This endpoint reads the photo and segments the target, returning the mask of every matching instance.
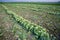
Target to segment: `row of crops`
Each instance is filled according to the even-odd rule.
[[[17,10],[25,9],[26,10],[28,8],[29,11],[40,12],[45,12],[49,14],[56,15],[60,15],[60,6],[52,5],[37,5],[36,7],[36,4],[6,4],[8,5],[4,4],[9,8],[13,7],[11,8],[15,8],[17,12]],[[9,7],[10,5],[11,7]],[[27,6],[27,5],[28,5],[29,6]],[[33,5],[34,5],[34,6],[33,7]]]
[[[42,40],[56,40],[56,36],[55,38],[51,33],[51,35],[48,33],[46,29],[36,24],[32,23],[29,21],[20,16],[19,16],[15,13],[9,10],[8,9],[6,6],[2,5],[5,9],[6,13],[12,16],[21,26],[29,31],[30,31],[35,35],[37,39]]]

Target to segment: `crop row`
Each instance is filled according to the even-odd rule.
[[[32,23],[29,21],[20,16],[19,16],[15,13],[9,10],[8,9],[8,8],[3,5],[2,5],[5,9],[7,13],[7,14],[12,15],[12,16],[21,26],[22,24],[22,28],[23,27],[29,31],[31,31],[35,36],[36,34],[36,38],[38,38],[40,40],[51,40],[51,36],[52,38],[52,40],[55,40],[56,38],[49,35],[49,34],[46,29],[41,26],[40,26],[36,24]]]

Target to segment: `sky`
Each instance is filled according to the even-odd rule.
[[[60,0],[0,0],[0,2],[56,2],[60,1]]]

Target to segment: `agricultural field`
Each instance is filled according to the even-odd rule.
[[[29,4],[28,3],[25,4],[25,3],[3,3],[3,4],[0,4],[1,6],[0,6],[0,15],[1,17],[0,17],[0,27],[3,27],[4,29],[2,33],[0,33],[0,34],[3,34],[3,36],[1,36],[0,40],[4,40],[4,38],[5,38],[5,40],[51,40],[51,39],[48,39],[48,35],[45,34],[46,36],[43,35],[44,34],[44,32],[48,33],[49,35],[51,34],[54,35],[57,39],[52,39],[52,40],[59,40],[59,37],[60,37],[60,31],[59,30],[60,30],[60,5],[52,5],[51,3],[50,5],[46,4],[43,5],[43,4],[34,4],[33,3],[31,4],[29,3]],[[43,37],[46,37],[47,39],[44,38],[39,38],[40,35],[39,35],[40,32],[38,32],[39,31],[39,29],[34,29],[35,28],[39,26],[40,29],[40,26],[43,28],[41,30],[42,30],[42,35],[43,35]],[[7,6],[5,8],[2,5]],[[36,27],[33,26],[34,24]],[[28,20],[25,22],[25,20]],[[28,24],[25,24],[27,22]],[[17,17],[16,15],[18,15]],[[33,25],[31,26],[31,24]],[[11,35],[9,36],[9,34]],[[11,14],[8,14],[11,13]],[[19,17],[22,17],[22,18]],[[21,20],[21,19],[23,19]],[[28,27],[28,26],[30,26]],[[4,31],[4,30],[6,30]],[[38,30],[36,31],[36,30]],[[32,33],[32,32],[34,32]],[[5,36],[7,36],[5,37]],[[12,11],[12,12],[11,11]],[[13,12],[13,13],[12,12]],[[34,29],[34,30],[33,29]],[[45,31],[44,31],[45,30]],[[4,33],[4,34],[3,33]],[[7,38],[6,37],[7,37]],[[11,38],[10,38],[11,37]],[[3,39],[2,39],[3,38]]]
[[[36,40],[36,38],[34,37],[34,35],[33,36],[31,32],[27,32],[24,28],[21,27],[21,25],[18,24],[12,17],[6,14],[6,13],[2,6],[0,6],[0,29],[1,31],[0,31],[0,40],[18,40],[19,39],[19,40]],[[19,38],[17,39],[17,38]],[[0,4],[1,5],[1,4]],[[1,34],[2,34],[2,35]],[[18,36],[19,35],[19,36]]]

